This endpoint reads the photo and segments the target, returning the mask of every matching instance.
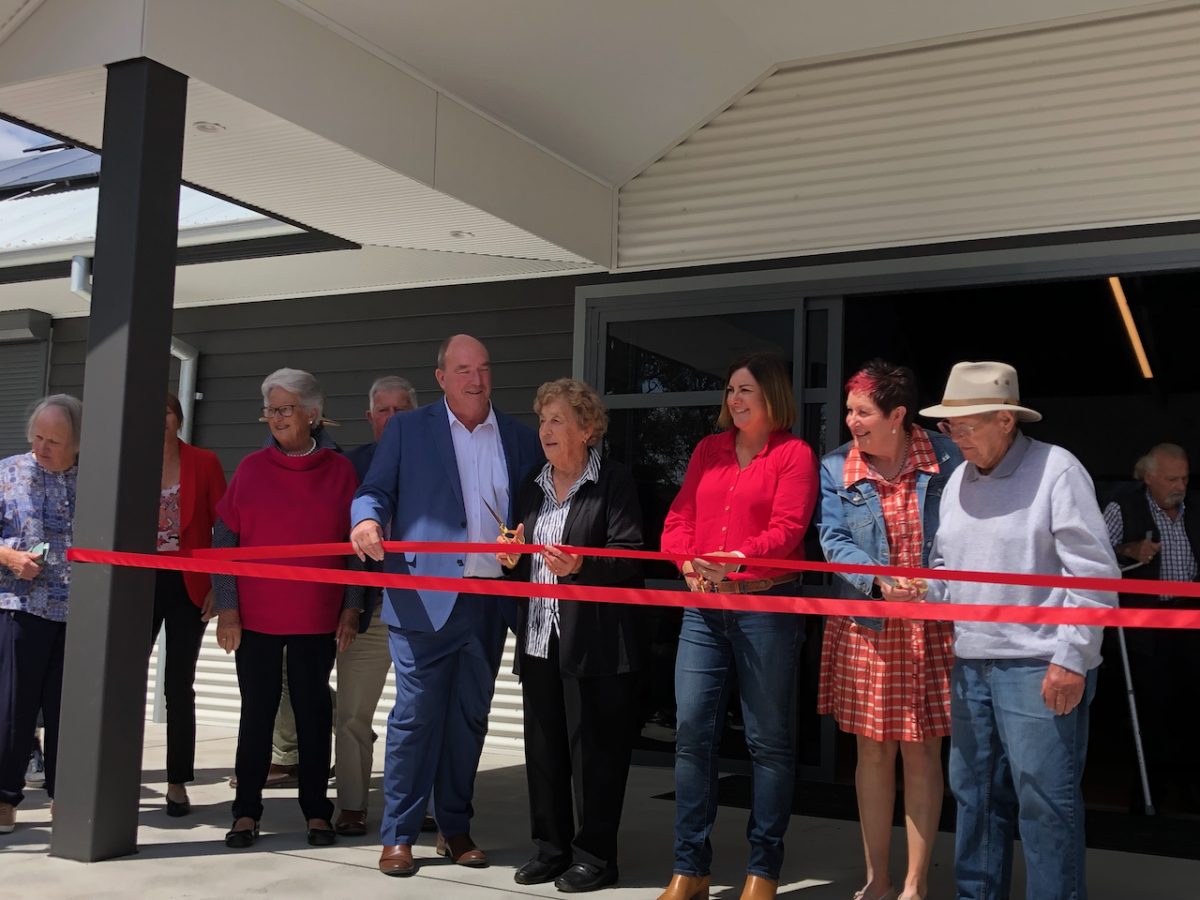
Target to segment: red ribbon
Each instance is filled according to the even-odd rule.
[[[68,551],[69,561],[140,568],[373,587],[417,589],[521,598],[535,596],[573,600],[744,611],[897,618],[921,620],[999,622],[1029,624],[1171,628],[1200,628],[1200,610],[1132,609],[898,602],[753,594],[730,594],[604,587],[568,584],[536,584],[525,581],[436,577],[287,565],[243,560],[268,560],[352,554],[350,543],[196,550],[191,553],[135,553],[74,548]],[[1174,582],[1031,575],[880,566],[863,566],[791,560],[746,558],[739,563],[790,571],[842,572],[995,584],[1200,597],[1200,584]],[[396,553],[539,552],[541,546],[450,542],[386,542],[385,550]],[[681,562],[694,556],[607,548],[561,548],[575,555]],[[728,563],[729,557],[700,557]]]

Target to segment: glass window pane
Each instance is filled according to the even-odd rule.
[[[801,435],[810,445],[819,458],[835,447],[837,438],[837,434],[829,435],[826,403],[807,403],[802,406]]]
[[[829,331],[829,311],[825,309],[812,309],[806,313],[805,345],[805,369],[806,375],[804,387],[814,389],[828,387]]]
[[[609,426],[606,438],[610,456],[630,468],[636,482],[643,515],[645,544],[647,549],[659,550],[663,523],[668,510],[682,483],[692,451],[703,437],[713,433],[719,409],[712,406],[692,406],[609,410]],[[646,576],[650,578],[676,578],[679,574],[671,564],[655,563],[647,567]]]
[[[794,315],[792,309],[753,313],[732,312],[720,315],[613,322],[608,325],[605,340],[605,383],[603,392],[607,394],[635,394],[724,390],[727,366],[736,357],[755,350],[770,350],[791,363]]]

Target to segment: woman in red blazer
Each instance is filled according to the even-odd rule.
[[[210,577],[205,574],[159,570],[156,581],[153,633],[155,641],[164,622],[166,627],[165,670],[164,690],[167,716],[167,814],[174,817],[186,815],[191,809],[185,785],[194,779],[195,737],[195,701],[194,684],[197,660],[213,602]],[[177,396],[167,395],[157,548],[160,552],[185,551],[211,547],[216,505],[227,489],[224,473],[216,455],[181,441],[178,436],[184,416]]]

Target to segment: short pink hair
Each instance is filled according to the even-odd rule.
[[[847,394],[856,393],[871,396],[878,386],[878,379],[872,376],[865,369],[857,372],[845,383],[845,390]]]

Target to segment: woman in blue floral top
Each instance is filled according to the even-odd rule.
[[[0,460],[0,835],[14,829],[15,808],[23,798],[24,774],[32,747],[38,711],[43,711],[44,727],[45,787],[52,802],[54,795],[58,725],[62,684],[66,620],[68,612],[69,568],[65,555],[71,544],[76,498],[77,459],[82,413],[80,400],[60,393],[40,400],[30,417],[26,433],[33,451]]]

